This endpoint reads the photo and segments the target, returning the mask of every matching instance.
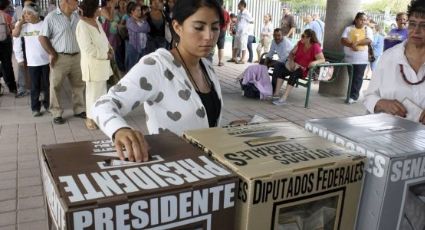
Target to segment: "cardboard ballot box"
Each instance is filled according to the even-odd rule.
[[[357,223],[357,229],[380,229],[384,230],[399,229],[425,229],[425,127],[415,122],[385,114],[374,114],[362,116],[345,118],[317,119],[308,121],[305,126],[307,130],[350,149],[358,151],[360,155],[367,156],[368,162],[365,167],[366,174]]]
[[[353,229],[363,178],[364,157],[349,155],[347,150],[313,135],[299,127],[287,122],[268,122],[259,124],[225,128],[214,128],[188,131],[183,134],[186,139],[208,152],[217,160],[235,171],[239,176],[239,182],[236,206],[236,222],[235,229],[327,229]]]
[[[208,157],[200,150],[194,147],[172,133],[164,133],[145,137],[150,146],[151,158],[149,162],[141,163],[134,163],[126,161],[119,161],[110,141],[80,142],[42,146],[41,159],[43,181],[50,219],[54,227],[58,229],[194,229],[233,229],[237,183],[237,176],[226,168]]]

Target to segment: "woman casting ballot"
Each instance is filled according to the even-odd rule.
[[[224,22],[221,7],[217,0],[185,0],[176,2],[173,13],[172,25],[176,35],[176,42],[171,51],[160,48],[155,52],[145,56],[137,63],[119,83],[110,89],[108,93],[97,100],[93,109],[93,113],[98,125],[104,133],[113,139],[120,159],[124,161],[123,147],[127,152],[129,161],[148,161],[148,144],[145,140],[143,134],[129,126],[123,117],[142,103],[145,109],[147,126],[149,134],[155,134],[162,130],[168,130],[178,135],[187,130],[219,126],[222,109],[222,99],[221,90],[218,79],[210,63],[205,58],[217,42],[220,30],[220,24]]]

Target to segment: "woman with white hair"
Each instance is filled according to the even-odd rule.
[[[31,80],[31,105],[32,115],[35,117],[41,116],[41,104],[47,112],[49,108],[49,57],[47,53],[43,48],[38,40],[43,22],[39,17],[40,10],[38,5],[34,3],[28,3],[23,9],[23,20],[17,23],[17,25],[13,32],[13,33],[17,33],[24,38],[26,46],[25,52],[29,73]],[[44,92],[44,96],[40,102],[40,92]]]

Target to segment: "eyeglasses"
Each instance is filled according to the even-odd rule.
[[[408,25],[408,29],[410,30],[414,30],[414,29],[418,28],[418,30],[425,31],[425,23],[418,23],[413,21],[409,21]]]
[[[396,18],[396,21],[407,21],[407,19],[405,18]]]

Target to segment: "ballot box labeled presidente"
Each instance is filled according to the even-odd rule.
[[[53,229],[112,229],[116,230],[127,229],[225,229],[232,230],[234,221],[237,183],[237,177],[231,170],[216,162],[201,151],[174,134],[168,132],[156,135],[145,136],[150,146],[150,158],[148,162],[139,163],[119,160],[116,155],[115,148],[110,140],[90,141],[42,146],[40,154],[43,182],[49,214],[49,222]]]

